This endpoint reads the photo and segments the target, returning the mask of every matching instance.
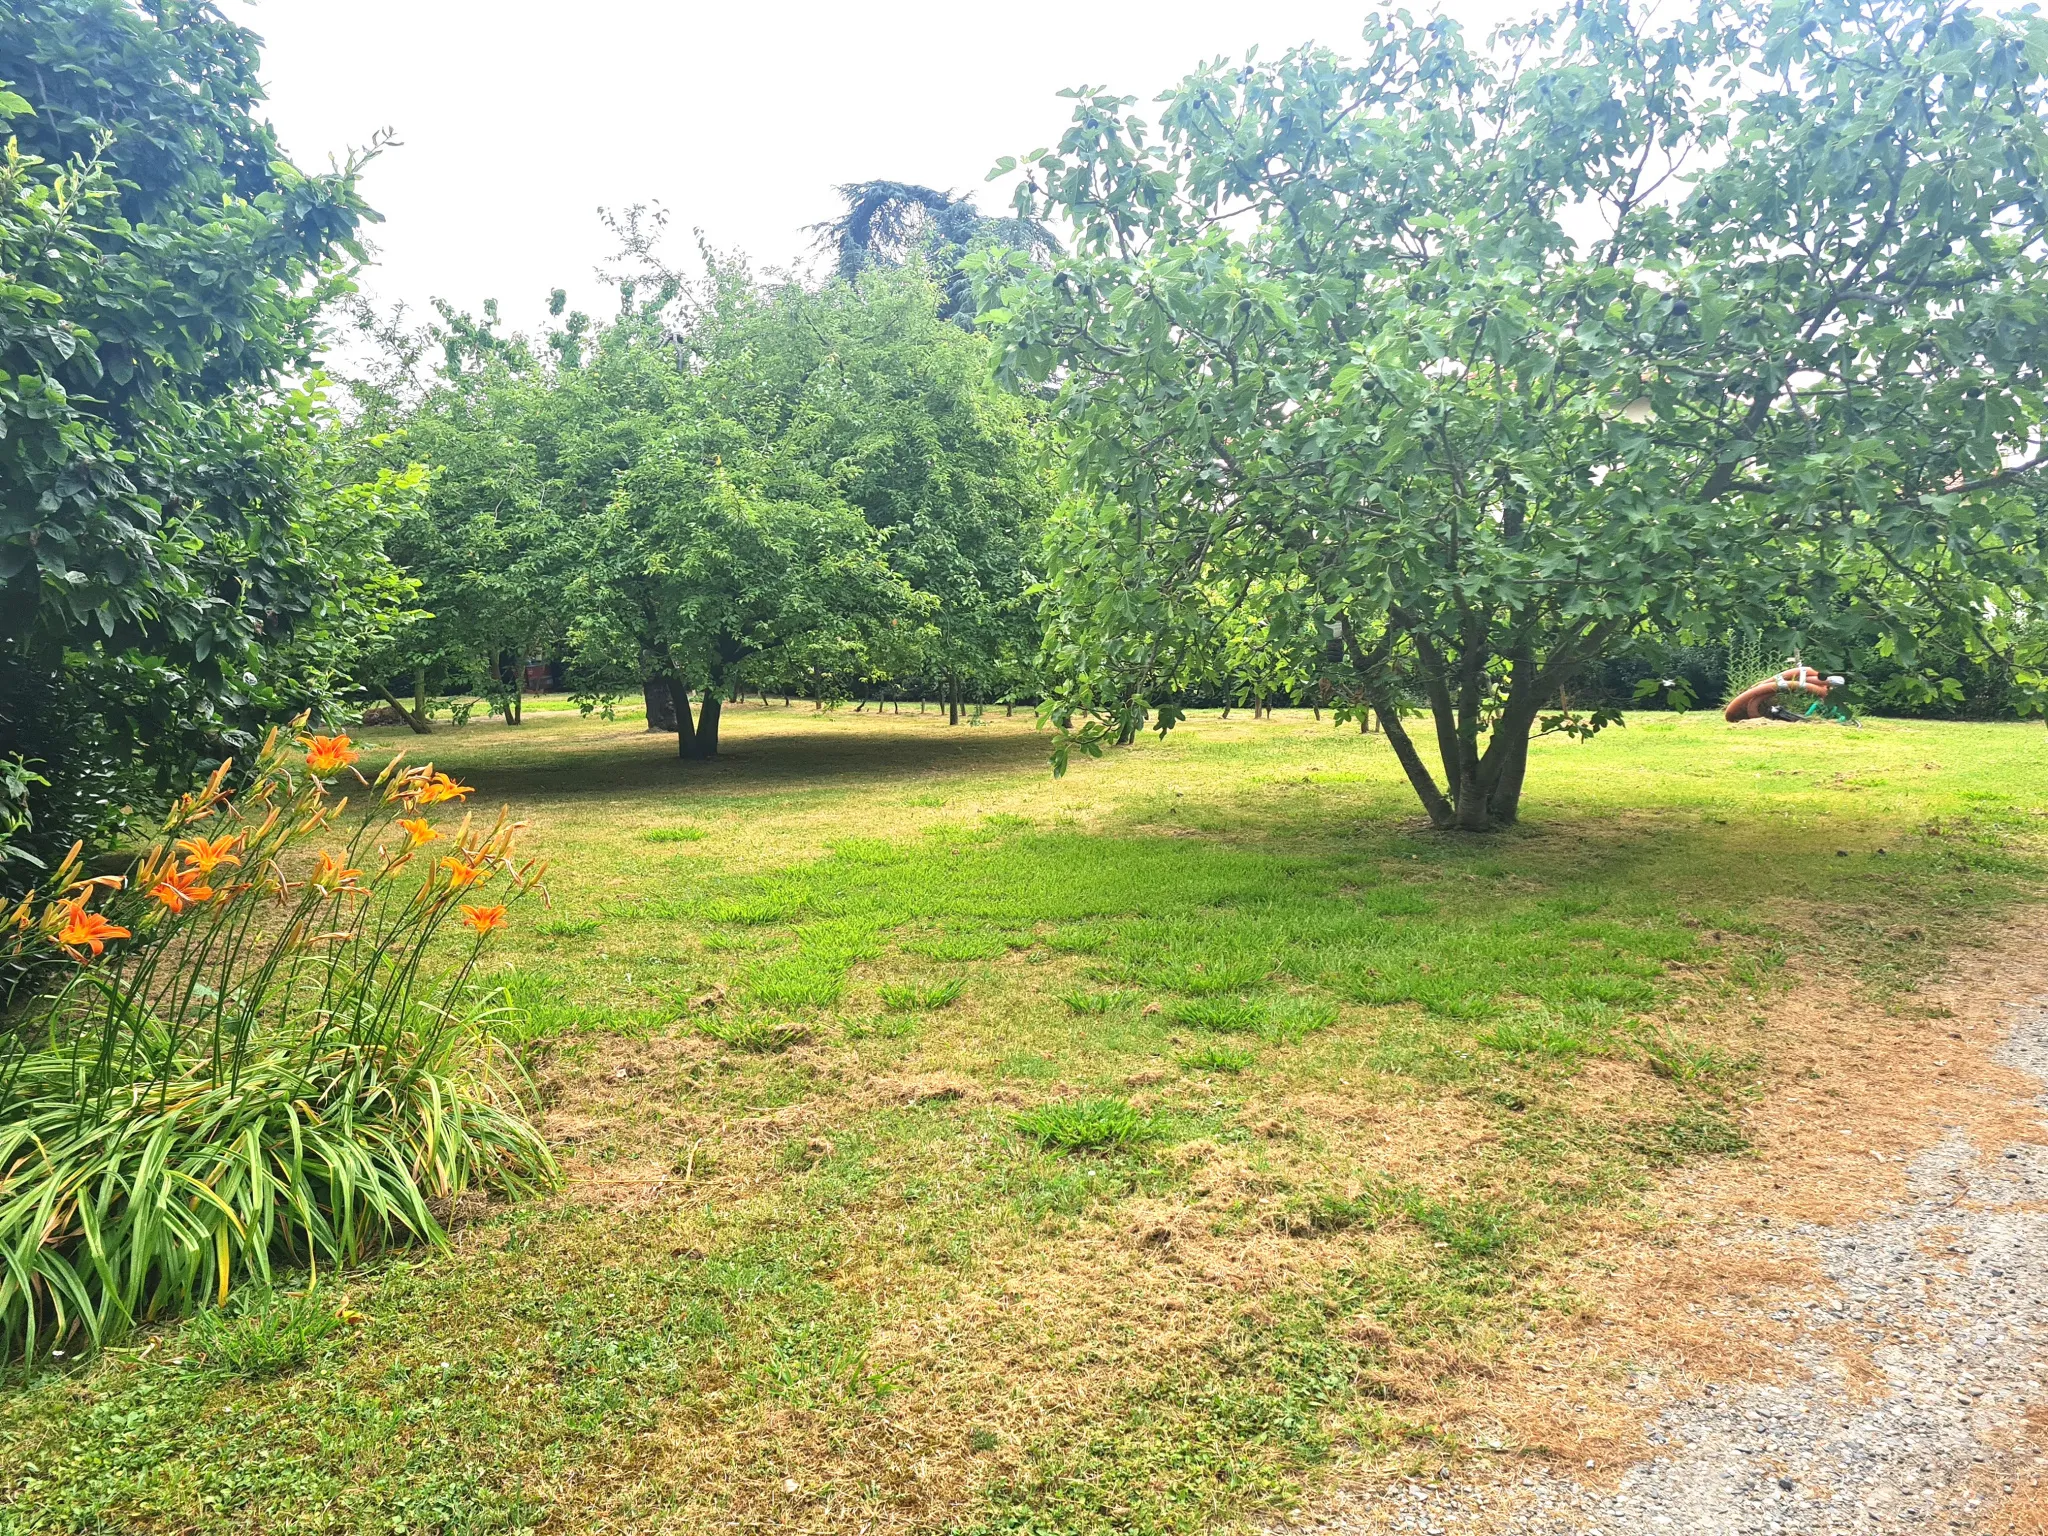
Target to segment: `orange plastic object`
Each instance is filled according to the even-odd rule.
[[[1825,678],[1812,667],[1800,666],[1785,670],[1773,678],[1757,683],[1730,700],[1724,710],[1724,718],[1731,722],[1763,717],[1781,691],[1801,691],[1824,699],[1828,696],[1829,685]]]

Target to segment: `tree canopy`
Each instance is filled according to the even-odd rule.
[[[324,176],[298,172],[257,118],[256,39],[205,4],[161,5],[146,13],[118,0],[24,0],[0,12],[0,655],[10,675],[0,699],[0,757],[17,763],[0,814],[18,854],[36,858],[105,824],[140,775],[173,785],[209,754],[220,754],[321,670],[300,650],[301,676],[286,678],[265,663],[301,625],[348,608],[377,628],[403,605],[404,591],[366,527],[389,512],[375,486],[350,491],[329,548],[316,443],[317,394],[304,386],[317,307],[341,285],[366,209],[355,190],[360,160]]]
[[[1374,16],[1355,62],[1319,48],[1198,70],[1142,118],[1130,98],[1083,90],[1059,147],[1026,162],[1019,215],[1072,220],[1079,248],[1049,270],[1012,257],[982,263],[1007,379],[1055,388],[1071,495],[1056,522],[1050,655],[1084,748],[1155,707],[1163,728],[1177,711],[1161,690],[1252,612],[1274,637],[1341,654],[1357,696],[1373,707],[1433,823],[1480,830],[1516,819],[1531,735],[1599,729],[1611,716],[1572,708],[1573,682],[1642,635],[1791,628],[1815,651],[1911,647],[1927,632],[1996,652],[2048,598],[2040,488],[2048,315],[2043,277],[2046,23],[1925,0],[1816,0],[1649,15],[1620,0],[1594,0],[1471,47],[1451,21]],[[1397,705],[1406,688],[1428,700],[1434,752],[1409,739]]]
[[[419,604],[428,614],[371,666],[456,686],[487,686],[505,656],[555,655],[586,699],[640,690],[653,728],[676,729],[684,756],[714,755],[720,701],[747,680],[839,695],[911,676],[1000,694],[1024,687],[1037,640],[1029,589],[1048,496],[1026,406],[995,385],[987,342],[942,319],[943,296],[918,262],[817,286],[759,280],[742,263],[710,254],[706,279],[692,285],[651,261],[643,244],[611,321],[568,315],[545,346],[498,333],[494,309],[479,320],[447,310],[427,335],[385,332],[396,367],[359,387],[359,464],[388,474],[414,459],[431,468],[431,485],[390,548],[421,584]]]

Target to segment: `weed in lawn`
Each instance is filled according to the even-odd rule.
[[[1630,1144],[1653,1166],[1669,1166],[1693,1157],[1738,1155],[1749,1150],[1749,1142],[1733,1119],[1715,1107],[1687,1104],[1669,1118],[1640,1124],[1631,1131]]]
[[[1049,1103],[1017,1115],[1013,1122],[1017,1129],[1049,1149],[1072,1151],[1120,1148],[1156,1138],[1162,1133],[1152,1117],[1143,1114],[1122,1097],[1104,1096],[1080,1100]]]
[[[1675,1082],[1701,1085],[1730,1082],[1753,1071],[1759,1063],[1753,1055],[1735,1055],[1714,1046],[1698,1042],[1676,1032],[1660,1030],[1639,1033],[1638,1043],[1646,1062],[1656,1075]]]
[[[504,982],[501,1005],[487,1013],[494,1033],[515,1046],[528,1047],[574,1033],[615,1026],[620,1019],[608,1008],[582,1006],[568,1002],[568,987],[563,978],[554,972],[520,969],[509,974]]]
[[[845,990],[845,964],[835,957],[801,953],[771,961],[752,972],[744,986],[744,995],[751,1004],[772,1009],[830,1008],[839,1002]]]
[[[1525,1013],[1504,1018],[1474,1037],[1481,1045],[1514,1056],[1539,1055],[1569,1062],[1589,1053],[1593,1048],[1586,1035],[1569,1024],[1545,1014]]]
[[[736,1050],[756,1054],[777,1053],[812,1039],[812,1031],[806,1026],[798,1023],[768,1020],[742,1014],[729,1017],[714,1016],[700,1021],[697,1026],[700,1033]]]
[[[947,1008],[960,997],[964,988],[964,979],[955,978],[944,982],[927,986],[883,984],[879,989],[882,1005],[890,1012],[929,1012]]]
[[[1070,990],[1059,993],[1059,998],[1071,1012],[1082,1015],[1097,1016],[1125,1010],[1137,1002],[1141,994],[1119,991],[1095,992]]]
[[[907,1014],[886,1014],[878,1018],[850,1020],[845,1026],[845,1034],[849,1040],[876,1039],[893,1040],[909,1038],[917,1033],[916,1020]]]
[[[1192,996],[1203,997],[1240,992],[1258,986],[1265,978],[1268,968],[1255,962],[1195,962],[1183,965],[1176,965],[1154,975],[1153,980],[1161,987]]]
[[[556,918],[545,921],[539,925],[537,931],[544,937],[560,939],[587,937],[597,932],[600,926],[599,920],[593,917],[577,918]]]
[[[983,960],[997,958],[1007,953],[1014,946],[1011,937],[995,931],[963,928],[926,938],[907,941],[901,946],[906,953],[947,961]],[[1030,942],[1022,936],[1016,936],[1016,948]]]
[[[645,842],[661,844],[703,841],[706,835],[702,828],[692,826],[651,829],[640,834],[640,839]]]
[[[1255,1051],[1221,1042],[1215,1042],[1178,1058],[1180,1064],[1189,1070],[1234,1075],[1242,1072],[1253,1065],[1258,1058]]]
[[[1166,1017],[1175,1023],[1192,1028],[1221,1033],[1257,1032],[1264,1026],[1268,1012],[1261,1002],[1239,998],[1200,998],[1171,1003],[1166,1010]]]
[[[185,1332],[185,1346],[207,1369],[254,1382],[295,1370],[306,1364],[329,1336],[348,1325],[342,1316],[347,1304],[317,1288],[296,1295],[279,1292],[259,1284],[235,1292],[226,1306],[197,1313]]]
[[[1266,1039],[1285,1044],[1297,1043],[1311,1033],[1329,1028],[1338,1022],[1338,1007],[1325,1001],[1299,997],[1283,997],[1266,1003],[1265,1017],[1258,1032]]]
[[[1216,1033],[1254,1033],[1278,1043],[1294,1043],[1313,1032],[1332,1026],[1339,1016],[1333,1004],[1306,998],[1261,999],[1205,997],[1178,1001],[1168,1005],[1165,1015],[1175,1023]]]

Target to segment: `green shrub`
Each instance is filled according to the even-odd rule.
[[[348,737],[310,738],[304,759],[272,733],[246,790],[228,792],[225,765],[202,790],[183,798],[129,877],[80,880],[67,860],[0,938],[0,964],[31,975],[39,952],[64,955],[70,972],[49,994],[18,1004],[0,1041],[0,1359],[36,1359],[81,1337],[99,1346],[143,1322],[226,1302],[241,1283],[269,1284],[276,1265],[345,1266],[406,1240],[443,1240],[432,1206],[478,1186],[517,1194],[552,1182],[555,1165],[520,1104],[524,1077],[491,1031],[470,977],[489,933],[505,921],[506,905],[483,894],[499,881],[524,891],[539,872],[513,863],[511,823],[444,834],[422,812],[470,793],[445,776],[392,763],[373,781],[354,774]],[[456,914],[475,933],[446,970],[426,971],[422,958]],[[348,771],[366,804],[351,819],[328,785]]]
[[[1066,1151],[1120,1148],[1156,1138],[1160,1133],[1153,1118],[1142,1114],[1124,1098],[1107,1096],[1083,1100],[1056,1102],[1019,1114],[1013,1122],[1018,1130],[1047,1148]]]

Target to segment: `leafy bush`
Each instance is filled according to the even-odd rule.
[[[1142,1114],[1124,1098],[1109,1096],[1084,1100],[1050,1103],[1015,1116],[1015,1127],[1047,1148],[1065,1151],[1119,1148],[1156,1138],[1160,1131],[1152,1118]]]
[[[489,1030],[469,979],[487,936],[505,922],[506,906],[483,895],[501,880],[516,894],[537,882],[541,868],[513,862],[511,824],[442,832],[421,812],[470,793],[445,775],[393,761],[373,781],[360,778],[347,737],[310,737],[303,760],[272,732],[245,790],[227,791],[227,765],[182,800],[129,875],[77,878],[76,849],[43,889],[14,906],[0,935],[0,965],[22,978],[53,957],[69,970],[52,989],[18,1002],[0,1029],[0,1358],[35,1358],[82,1335],[98,1346],[141,1322],[227,1301],[238,1283],[270,1283],[276,1264],[328,1267],[356,1263],[397,1241],[443,1239],[435,1208],[475,1187],[518,1194],[552,1181],[553,1160],[522,1109],[520,1068]],[[353,818],[329,784],[346,770],[371,792]],[[470,938],[454,948],[435,942],[458,915]]]
[[[956,978],[928,987],[884,984],[880,989],[880,997],[885,1008],[891,1012],[934,1011],[945,1008],[958,999],[964,989],[964,980]]]

